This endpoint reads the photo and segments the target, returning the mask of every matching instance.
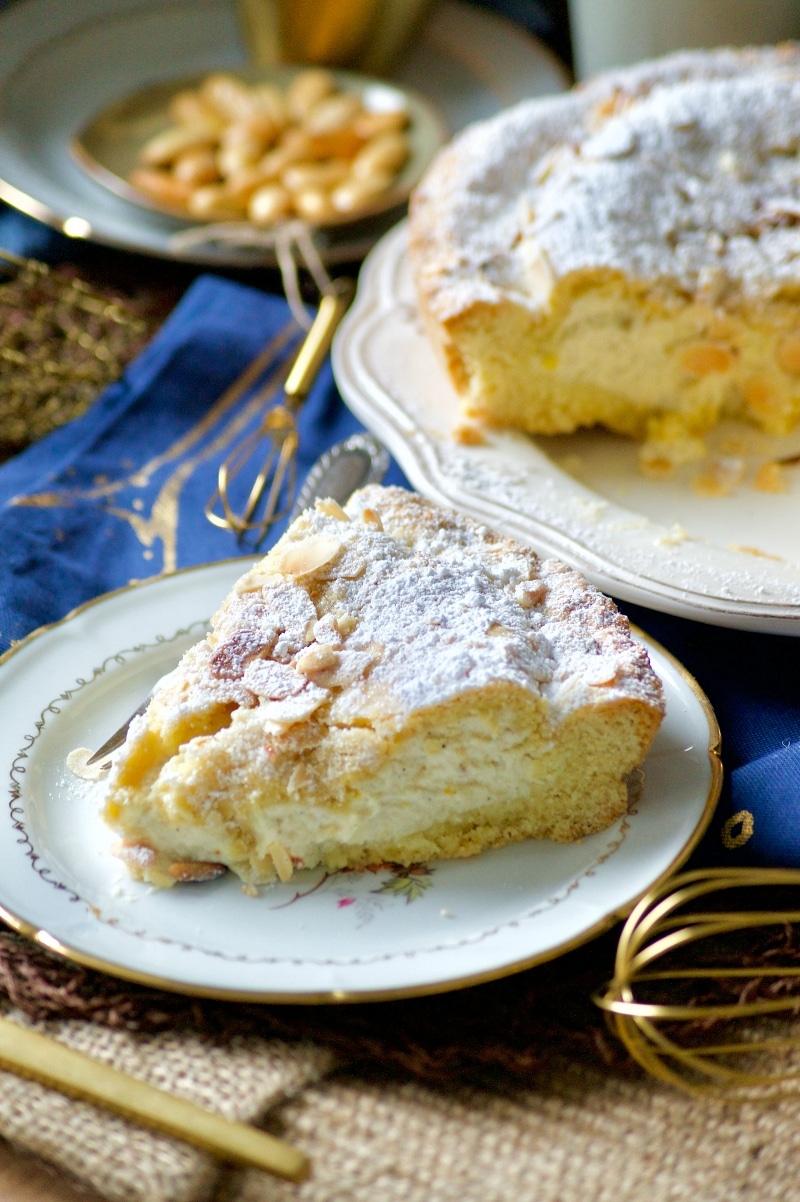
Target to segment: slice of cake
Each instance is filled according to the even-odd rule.
[[[702,435],[726,415],[747,420],[770,434],[785,434],[800,416],[800,48],[790,45],[759,49],[686,52],[602,76],[563,95],[526,102],[466,131],[441,153],[411,200],[410,256],[422,311],[470,419],[556,435],[597,423],[645,442],[642,463],[654,472],[704,456]]]
[[[103,816],[123,840],[117,848],[134,876],[161,886],[210,877],[228,867],[249,884],[288,879],[296,869],[357,867],[465,856],[529,837],[567,841],[601,830],[626,811],[626,776],[641,763],[663,717],[663,693],[646,654],[613,604],[572,570],[445,508],[400,489],[370,486],[354,496],[345,510],[330,500],[301,515],[269,554],[243,575],[219,609],[208,638],[191,648],[133,725],[109,775]]]

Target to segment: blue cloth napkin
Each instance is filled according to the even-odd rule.
[[[280,400],[280,385],[304,335],[283,299],[219,276],[199,275],[150,344],[83,417],[49,436],[0,466],[0,653],[37,626],[56,621],[77,605],[97,595],[164,571],[254,552],[205,519],[204,507],[216,488],[218,464],[257,424],[264,407],[254,386],[232,400],[225,393],[265,346],[270,348],[269,365],[258,381]],[[340,401],[327,361],[299,413],[298,480],[326,447],[363,428]],[[62,256],[64,240],[21,215],[0,209],[0,246],[52,260]],[[238,498],[241,502],[262,459],[258,456],[241,472]],[[261,548],[266,550],[285,528],[285,519],[275,526]],[[386,482],[407,484],[400,470],[392,463]]]
[[[283,299],[218,276],[199,275],[150,345],[85,416],[0,466],[0,651],[41,624],[57,620],[75,606],[99,594],[162,571],[252,552],[238,548],[231,535],[210,525],[202,512],[215,487],[218,459],[240,433],[236,425],[251,403],[252,392],[228,406],[219,398],[265,344],[273,343],[275,372],[294,354],[301,336]],[[722,730],[726,781],[715,823],[694,858],[698,863],[800,865],[800,639],[720,629],[621,603],[631,619],[673,653],[695,677],[713,704]],[[302,476],[323,449],[361,427],[341,402],[326,364],[301,412],[299,472]],[[0,246],[51,260],[64,257],[66,240],[29,220],[0,207]],[[406,484],[398,466],[391,465],[388,482]],[[281,523],[264,546],[281,534]],[[72,259],[81,258],[73,242]]]

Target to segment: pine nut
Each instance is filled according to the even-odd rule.
[[[191,191],[188,201],[188,208],[191,215],[201,220],[214,220],[218,221],[233,220],[242,217],[245,210],[244,205],[236,201],[228,192],[224,185],[209,184]]]
[[[340,93],[324,98],[307,113],[303,122],[305,130],[313,136],[335,133],[351,125],[361,107],[359,98],[351,93]]]
[[[331,194],[330,200],[335,210],[342,213],[349,213],[365,207],[378,196],[387,190],[391,182],[391,176],[383,174],[367,178],[351,179],[338,186]]]
[[[325,189],[305,189],[294,194],[294,205],[298,215],[313,223],[328,221],[337,216],[337,210],[332,203],[330,194]]]
[[[217,155],[217,163],[220,175],[228,177],[253,167],[262,156],[263,148],[257,143],[222,146]]]
[[[406,135],[401,132],[389,132],[373,138],[355,156],[352,163],[352,173],[357,178],[368,178],[376,175],[385,174],[391,175],[400,170],[408,159],[410,148]]]
[[[214,73],[206,78],[200,89],[202,97],[208,102],[224,117],[231,120],[247,117],[257,110],[257,104],[247,86],[234,76],[224,73]]]
[[[221,146],[258,146],[257,154],[263,154],[271,147],[280,131],[275,122],[265,114],[256,113],[238,120],[225,127],[220,136]]]
[[[409,117],[406,109],[394,109],[385,111],[366,111],[358,114],[353,121],[353,126],[355,133],[366,141],[376,136],[393,131],[405,129],[409,122]]]
[[[321,188],[328,189],[343,181],[349,174],[350,166],[346,160],[334,159],[320,162],[314,161],[306,162],[302,161],[289,165],[281,176],[282,183],[292,192]]]
[[[199,92],[188,89],[176,93],[172,98],[169,105],[169,115],[176,124],[183,125],[199,125],[220,131],[224,128],[225,122],[219,113]]]
[[[186,207],[193,190],[192,185],[164,171],[143,167],[134,170],[129,177],[129,182],[136,188],[159,203],[172,207]]]
[[[295,215],[312,223],[328,223],[374,208],[375,199],[388,190],[410,154],[410,142],[404,130],[410,119],[404,107],[382,111],[366,110],[358,94],[337,90],[336,78],[329,70],[313,68],[296,73],[285,92],[270,82],[251,86],[229,72],[212,72],[197,88],[180,91],[170,100],[169,111],[175,124],[150,139],[140,151],[139,164],[128,180],[157,205],[186,213],[198,220],[250,220],[261,226]]]
[[[256,189],[250,198],[248,209],[248,216],[255,225],[269,225],[287,216],[291,210],[292,202],[290,193],[281,185],[277,183],[267,183]]]
[[[206,127],[193,125],[170,127],[147,142],[142,149],[140,155],[141,161],[145,166],[157,167],[169,165],[180,155],[187,151],[213,145],[215,134]]]
[[[293,78],[287,90],[286,99],[289,112],[294,119],[302,120],[311,109],[336,90],[335,78],[329,71],[322,69],[313,69],[302,72]]]
[[[216,158],[211,148],[199,148],[184,153],[173,163],[173,174],[175,179],[194,186],[213,182],[219,179]]]

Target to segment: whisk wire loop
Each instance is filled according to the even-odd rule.
[[[296,456],[299,443],[296,415],[311,387],[328,352],[336,328],[354,296],[355,285],[350,279],[331,280],[327,290],[321,298],[317,314],[300,348],[285,381],[282,401],[267,409],[255,430],[244,438],[221,463],[218,470],[217,487],[205,507],[205,515],[214,525],[232,531],[241,545],[249,536],[253,548],[257,550],[270,528],[291,509],[296,487]],[[232,485],[263,447],[264,451],[242,507],[237,511],[232,499]]]
[[[775,1021],[800,1014],[800,995],[791,986],[800,976],[800,964],[779,963],[781,948],[770,952],[772,963],[762,964],[736,962],[737,951],[724,938],[770,927],[789,929],[800,922],[800,909],[688,908],[731,890],[800,885],[800,871],[792,869],[721,868],[686,872],[653,888],[634,908],[619,939],[613,978],[595,998],[613,1031],[636,1061],[654,1076],[691,1093],[714,1096],[721,1100],[764,1102],[800,1094],[800,1062],[795,1054],[800,1050],[800,1033],[792,1026],[775,1031]],[[710,999],[680,996],[680,982],[708,981]],[[730,963],[696,964],[703,942]],[[720,1026],[723,1038],[709,1042],[708,1033]],[[654,967],[663,957],[669,957],[666,967]],[[690,964],[680,963],[680,957],[690,957]]]

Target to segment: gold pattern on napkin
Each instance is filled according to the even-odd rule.
[[[261,388],[231,416],[242,395],[241,376],[224,392],[200,421],[162,452],[139,465],[133,465],[114,480],[103,480],[84,488],[59,488],[15,497],[9,504],[40,508],[64,508],[82,501],[96,501],[103,511],[129,524],[149,558],[155,543],[160,540],[163,554],[162,573],[176,570],[179,509],[182,490],[194,471],[203,463],[219,459],[240,440],[245,430],[269,404],[282,386],[289,367],[283,358],[283,352],[290,341],[297,336],[297,326],[290,321],[270,341],[265,350],[274,365]],[[146,489],[165,468],[171,468],[149,505],[142,496],[134,498],[131,508],[113,502],[125,489]]]

